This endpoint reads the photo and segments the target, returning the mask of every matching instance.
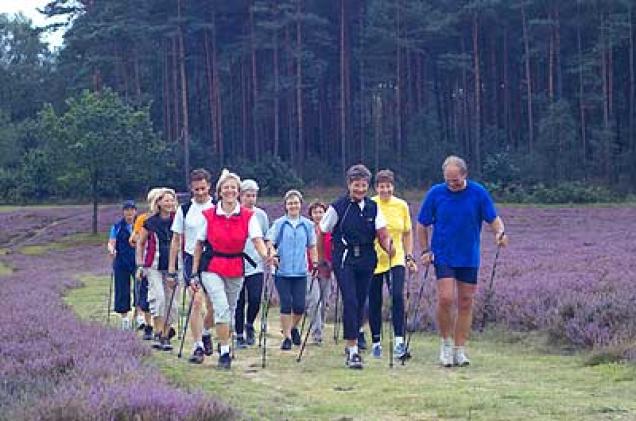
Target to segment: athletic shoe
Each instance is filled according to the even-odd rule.
[[[246,324],[245,326],[246,340],[246,344],[250,346],[256,345],[255,344],[255,331],[253,325]]]
[[[121,323],[121,330],[124,331],[129,331],[131,330],[131,326],[130,321],[128,318],[122,318]]]
[[[144,340],[148,341],[153,339],[153,330],[152,326],[146,325],[144,328],[143,340]]]
[[[364,332],[359,332],[358,339],[358,348],[361,350],[366,350],[367,348],[367,343],[364,334]]]
[[[237,348],[241,349],[245,349],[248,348],[245,338],[242,336],[237,336],[236,340]]]
[[[459,346],[461,347],[455,347],[453,350],[453,365],[461,367],[465,367],[470,365],[470,361],[469,359],[465,354],[465,350],[463,346]]]
[[[440,357],[439,355],[440,364],[445,367],[452,367],[453,363],[453,346],[449,344],[446,344],[442,343],[440,347]]]
[[[398,359],[402,359],[406,354],[406,347],[405,343],[400,343],[395,345],[394,350],[394,357]]]
[[[313,336],[312,340],[312,344],[318,346],[322,346],[322,341],[323,343],[322,337],[318,336]]]
[[[285,338],[282,342],[280,348],[281,350],[288,351],[292,349],[292,339],[288,338]]]
[[[162,338],[161,343],[161,350],[164,351],[170,351],[174,348],[173,347],[170,342],[170,338]]]
[[[199,347],[197,347],[194,351],[192,355],[189,359],[188,361],[191,363],[196,364],[202,364],[204,360],[204,352],[203,348]]]
[[[138,330],[143,330],[145,326],[145,320],[143,316],[142,315],[138,315],[136,319],[137,327]]]
[[[230,370],[231,368],[231,363],[232,359],[230,353],[227,353],[220,355],[218,360],[217,369],[222,370]]]
[[[159,350],[163,350],[162,337],[157,334],[155,334],[153,339],[152,348]]]
[[[372,347],[372,356],[377,359],[382,358],[382,348],[381,344],[377,343],[379,344],[373,344]]]
[[[301,337],[299,332],[297,328],[292,328],[291,331],[291,340],[294,345],[299,346],[301,345]]]
[[[355,354],[350,355],[347,361],[347,366],[352,369],[362,369],[363,367],[363,362],[361,357],[359,354],[355,353]]]
[[[202,340],[204,347],[204,352],[206,356],[211,356],[213,353],[213,349],[212,336],[210,335],[202,335]]]
[[[176,337],[176,332],[175,330],[172,326],[169,328],[168,339],[172,339],[175,335]]]

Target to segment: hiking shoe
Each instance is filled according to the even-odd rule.
[[[197,347],[194,351],[191,357],[187,360],[191,363],[196,364],[202,364],[204,360],[204,352],[203,348],[199,347]]]
[[[470,365],[470,361],[469,359],[465,354],[465,350],[463,346],[458,346],[460,347],[455,347],[453,350],[453,365],[461,367],[465,367]]]
[[[153,339],[153,330],[152,326],[146,325],[144,328],[143,340],[149,341]]]
[[[222,370],[230,370],[231,366],[231,363],[232,359],[230,353],[227,353],[220,355],[218,360],[217,369]]]
[[[453,363],[453,345],[449,344],[442,343],[440,347],[440,357],[439,355],[440,364],[445,367],[452,367]]]
[[[282,350],[287,351],[292,349],[292,339],[288,338],[285,338],[282,342],[280,348]]]
[[[299,332],[297,328],[292,328],[291,331],[291,340],[294,345],[299,346],[301,345],[301,337]]]
[[[318,346],[322,346],[322,341],[323,343],[322,337],[318,336],[313,336],[312,340],[312,344]]]
[[[176,332],[175,330],[172,326],[169,328],[168,339],[172,339],[175,335],[176,337]]]
[[[406,355],[406,347],[405,343],[400,343],[395,345],[394,350],[394,357],[398,359],[403,359]]]
[[[366,350],[367,348],[367,343],[364,334],[364,332],[359,332],[358,339],[358,349],[362,350]]]
[[[349,356],[347,360],[347,366],[352,369],[361,369],[363,368],[363,364],[362,357],[357,353],[350,355]]]
[[[382,358],[382,348],[381,344],[377,343],[379,344],[373,344],[372,347],[372,356],[377,359]]]
[[[204,348],[204,352],[206,356],[211,356],[213,353],[213,349],[212,336],[210,335],[202,335],[202,340]]]
[[[160,344],[161,342],[161,348],[159,348],[163,351],[170,351],[174,348],[173,347],[170,342],[170,338],[162,338]]]
[[[239,336],[236,338],[236,342],[237,348],[241,349],[245,349],[248,348],[245,338],[243,336]]]
[[[159,350],[161,350],[163,349],[162,338],[157,334],[155,334],[153,339],[152,348]]]
[[[253,325],[246,324],[245,326],[246,336],[246,344],[250,346],[256,345],[255,344],[255,331]]]
[[[142,315],[138,315],[136,319],[137,326],[137,330],[143,330],[145,326],[145,320],[143,316]]]

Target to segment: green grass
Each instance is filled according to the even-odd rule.
[[[13,271],[13,269],[5,263],[1,261],[0,262],[0,277],[10,275]]]
[[[531,336],[508,337],[492,330],[472,340],[470,348],[473,364],[470,368],[444,369],[435,364],[439,341],[431,335],[414,335],[412,346],[414,357],[404,367],[397,363],[393,369],[388,368],[388,359],[376,360],[367,355],[363,372],[344,369],[341,342],[336,347],[331,339],[332,327],[327,328],[328,338],[323,348],[309,345],[301,363],[296,363],[296,353],[283,353],[279,349],[277,316],[272,310],[268,343],[268,367],[262,370],[259,348],[238,351],[231,373],[215,371],[216,356],[207,359],[203,366],[193,366],[176,358],[177,349],[170,353],[154,353],[146,363],[156,366],[176,384],[186,389],[201,390],[217,395],[238,408],[249,418],[342,419],[459,419],[492,420],[562,419],[569,420],[636,419],[636,366],[628,364],[585,365],[586,353],[571,356],[551,355],[539,351],[540,342]],[[105,322],[109,280],[103,277],[82,276],[84,287],[70,291],[64,300],[84,319]],[[184,350],[186,358],[192,348],[187,341]],[[118,318],[111,314],[111,325],[116,326]]]
[[[103,243],[105,248],[107,240],[107,233],[99,233],[95,234],[89,233],[80,233],[63,237],[59,241],[42,244],[24,246],[19,248],[18,252],[25,255],[32,256],[39,256],[51,251],[61,251],[80,246],[93,245],[98,245]]]

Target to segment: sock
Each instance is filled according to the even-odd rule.
[[[446,346],[450,346],[452,347],[454,345],[453,340],[452,338],[444,338],[442,341],[443,345]]]
[[[242,339],[244,337],[243,333],[237,333],[236,336],[237,339],[240,338]]]
[[[380,347],[381,345],[382,344],[378,341],[379,342],[373,342],[372,344],[373,348]]]
[[[358,349],[357,345],[355,345],[350,347],[349,348],[349,355],[359,354],[358,353]]]
[[[221,348],[221,355],[228,354],[230,351],[230,346],[228,345],[221,345],[220,350]]]
[[[205,328],[204,327],[202,334],[204,336],[210,336],[211,334],[209,330]]]
[[[399,336],[396,336],[395,339],[395,344],[398,345],[402,344],[404,341],[403,337]]]
[[[142,315],[138,315],[137,318],[137,323],[138,325],[145,324],[145,320],[143,316]]]

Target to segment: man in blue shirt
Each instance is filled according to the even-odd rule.
[[[472,309],[480,261],[480,238],[482,222],[488,223],[495,234],[495,241],[498,246],[506,246],[508,240],[504,232],[503,222],[497,214],[493,201],[488,192],[481,184],[467,179],[468,171],[464,160],[455,156],[449,156],[444,162],[442,167],[445,183],[436,184],[428,192],[422,204],[418,217],[417,233],[422,251],[421,261],[425,265],[434,264],[437,280],[437,324],[442,341],[440,352],[440,363],[447,368],[453,365],[466,366],[470,364],[464,348],[472,322]],[[457,290],[457,318],[453,317],[453,304]],[[432,240],[429,248],[429,230],[433,228]]]

